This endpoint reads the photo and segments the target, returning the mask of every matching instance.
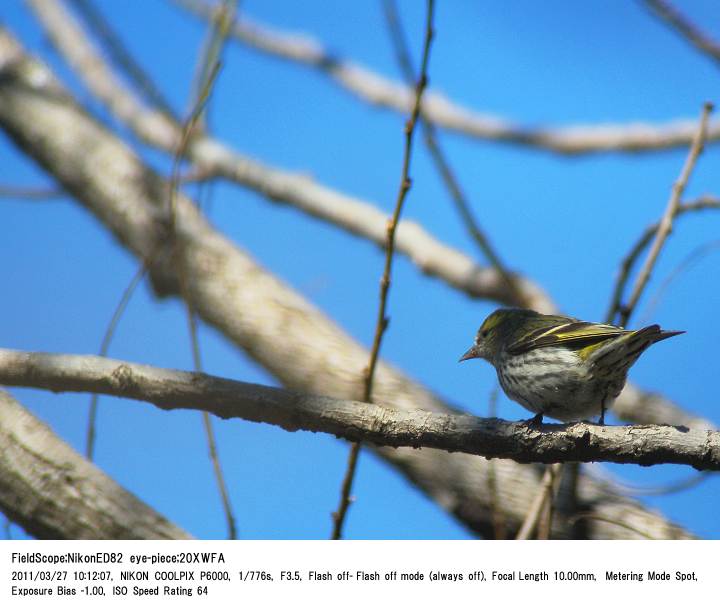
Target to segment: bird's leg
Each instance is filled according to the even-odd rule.
[[[524,421],[528,426],[532,426],[537,427],[541,426],[543,422],[543,416],[544,416],[542,412],[539,412],[533,417]]]
[[[605,424],[605,419],[606,405],[607,395],[605,395],[602,400],[601,403],[601,413],[599,419],[599,425],[604,426]]]

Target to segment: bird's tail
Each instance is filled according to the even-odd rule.
[[[598,350],[593,359],[596,369],[601,372],[606,371],[608,375],[614,375],[622,371],[626,372],[637,360],[640,355],[653,344],[685,332],[682,331],[666,331],[661,329],[659,325],[655,324],[633,332],[628,333],[616,339],[603,348]]]

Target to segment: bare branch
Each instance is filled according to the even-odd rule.
[[[422,96],[427,84],[427,73],[431,43],[433,36],[434,0],[427,0],[427,15],[420,73],[415,88],[415,95],[412,109],[404,129],[405,136],[401,177],[393,213],[387,224],[386,235],[385,260],[383,274],[380,283],[380,294],[373,341],[369,357],[369,362],[363,373],[364,380],[363,401],[372,402],[374,377],[383,337],[389,321],[386,315],[388,294],[391,285],[392,267],[395,250],[395,237],[398,224],[406,197],[411,187],[410,171],[414,133],[420,114]],[[341,491],[341,498],[338,510],[333,513],[334,526],[331,539],[341,539],[342,529],[350,502],[350,495],[360,450],[360,443],[354,443],[351,448],[348,464]]]
[[[720,45],[710,38],[700,30],[681,13],[668,2],[664,0],[645,0],[645,3],[652,12],[674,29],[693,46],[702,53],[706,55],[716,63],[720,63]]]
[[[622,307],[622,297],[634,265],[642,252],[650,243],[660,227],[659,222],[649,226],[635,243],[621,263],[620,271],[613,292],[606,317],[607,323],[612,323],[616,314]],[[713,209],[720,210],[720,198],[706,195],[695,200],[678,205],[675,215],[676,219],[688,213]]]
[[[674,494],[686,491],[700,485],[718,474],[708,471],[694,472],[680,479],[665,483],[649,485],[636,484],[620,479],[615,475],[608,475],[607,469],[604,472],[605,479],[615,487],[618,491],[635,497],[646,496],[657,496]]]
[[[517,540],[525,540],[530,539],[536,527],[547,498],[553,486],[553,476],[552,466],[546,466],[539,491],[536,495],[529,507],[525,518],[515,538]]]
[[[130,80],[152,104],[170,117],[177,119],[176,113],[141,65],[136,61],[126,48],[123,42],[100,12],[95,7],[91,0],[69,0],[73,7],[82,17],[102,44],[114,63],[119,66]]]
[[[586,513],[579,513],[570,519],[576,523],[582,520],[603,521],[609,524],[612,524],[620,528],[622,528],[634,533],[639,537],[645,539],[656,539],[649,535],[645,532],[624,522],[620,519],[616,520],[612,520],[607,518]]]
[[[124,290],[107,326],[99,350],[99,356],[105,356],[108,354],[110,345],[118,325],[137,287],[145,276],[147,269],[146,265],[142,263],[137,270]],[[85,455],[89,462],[93,460],[96,433],[96,428],[98,405],[98,398],[97,394],[92,394],[90,401],[86,434],[86,446]]]
[[[67,194],[61,189],[50,187],[33,187],[9,185],[4,185],[0,184],[0,198],[13,198],[31,200],[43,200],[61,198]]]
[[[720,471],[720,432],[661,426],[603,426],[587,423],[533,426],[496,419],[485,419],[469,415],[440,413],[409,407],[402,410],[376,404],[308,395],[196,373],[165,369],[95,356],[61,355],[0,349],[0,383],[55,391],[93,392],[149,402],[167,410],[192,409],[210,413],[224,419],[235,418],[277,425],[289,431],[302,430],[329,433],[346,439],[393,447],[432,448],[493,458],[511,459],[520,463],[606,462],[646,465],[669,463],[689,465],[699,470]]]
[[[648,281],[659,254],[672,229],[672,224],[680,206],[680,202],[691,174],[703,149],[706,139],[709,116],[713,109],[712,104],[706,103],[703,108],[699,124],[692,142],[689,153],[678,178],[673,184],[667,206],[659,225],[649,252],[644,264],[639,273],[632,292],[628,300],[620,309],[620,325],[625,326],[631,315]]]
[[[541,129],[519,125],[505,118],[479,112],[459,105],[439,92],[428,91],[424,104],[424,111],[431,122],[440,127],[472,137],[543,149],[566,155],[574,155],[604,152],[620,152],[637,153],[686,146],[691,142],[695,129],[695,120],[676,120],[662,124],[640,123],[589,125],[571,125],[563,127]],[[412,90],[365,67],[342,58],[330,52],[318,41],[305,34],[288,34],[259,24],[244,18],[236,23],[231,33],[238,41],[266,53],[318,71],[346,90],[366,102],[406,114],[412,106]],[[205,19],[210,19],[215,9],[212,4],[199,0],[173,0],[179,5]],[[720,139],[720,122],[715,122],[709,128],[708,139],[714,141]]]
[[[499,495],[498,482],[495,473],[495,461],[489,459],[488,464],[487,486],[488,500],[493,528],[493,538],[498,540],[507,538],[504,516],[499,504]],[[488,418],[497,418],[497,401],[499,388],[495,386],[492,391],[489,398],[488,409]]]
[[[487,260],[502,277],[519,306],[525,306],[522,292],[516,290],[511,273],[506,269],[497,253],[475,218],[470,204],[458,180],[437,139],[435,127],[422,106],[420,116],[425,145],[459,215],[469,234]],[[386,20],[397,59],[405,80],[409,84],[413,82],[414,72],[408,47],[394,0],[385,0],[383,4]]]
[[[648,301],[644,311],[644,318],[646,319],[652,316],[655,309],[659,302],[675,280],[683,274],[687,272],[691,266],[706,257],[714,251],[720,250],[720,238],[693,248],[668,274],[657,288]],[[641,324],[646,323],[641,320]]]
[[[198,78],[195,85],[189,113],[181,127],[182,133],[178,147],[174,155],[169,188],[168,206],[169,210],[169,237],[172,249],[181,246],[181,241],[177,237],[176,203],[180,184],[180,168],[190,141],[197,129],[202,128],[205,107],[211,96],[220,67],[220,61],[229,25],[235,14],[236,2],[229,0],[223,4],[216,19],[212,21],[210,38],[200,57]],[[237,539],[236,519],[232,507],[229,493],[218,451],[216,438],[211,418],[207,412],[203,412],[202,417],[209,455],[213,471],[228,529],[228,539]],[[197,316],[187,295],[188,284],[185,269],[181,264],[177,271],[180,295],[184,302],[195,372],[201,372],[203,368],[197,328]],[[182,260],[174,251],[170,256]]]
[[[60,539],[189,539],[189,535],[171,523],[86,460],[5,392],[0,391],[0,509],[29,533],[39,538]]]

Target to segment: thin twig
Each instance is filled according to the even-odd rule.
[[[682,214],[718,206],[718,201],[704,198],[684,205],[680,202],[690,176],[704,145],[709,117],[713,109],[712,104],[706,103],[703,107],[698,128],[694,137],[686,160],[679,177],[673,185],[665,213],[659,223],[648,228],[622,262],[621,271],[615,286],[606,318],[606,323],[613,323],[617,313],[619,316],[618,323],[621,327],[626,325],[649,279],[650,274],[665,241],[671,232],[674,219]],[[636,280],[632,294],[626,304],[622,304],[622,295],[636,259],[650,242],[655,237],[645,262]],[[605,418],[603,409],[601,418]]]
[[[581,463],[576,462],[564,463],[561,474],[557,494],[556,492],[554,506],[557,512],[566,516],[571,515],[577,512],[579,503],[578,498],[578,490],[581,473]],[[571,538],[576,539],[581,538],[577,531],[573,531]]]
[[[549,488],[552,480],[550,466],[546,466],[544,471],[540,487],[526,513],[525,518],[516,536],[516,540],[525,540],[529,539],[533,532],[541,511],[544,504],[547,489]]]
[[[182,127],[180,140],[174,158],[167,213],[173,245],[177,246],[175,203],[180,177],[180,165],[195,129],[196,124],[203,111],[219,68],[217,57],[220,51],[220,45],[216,44],[211,46],[212,55],[207,55],[205,61],[210,68],[203,71],[208,75],[208,80],[199,90],[188,119]],[[173,120],[173,114],[162,100],[153,94],[154,86],[141,70],[132,67],[136,65],[110,27],[88,2],[76,0],[86,19],[95,29],[99,36],[111,49],[116,58],[131,75],[133,81]],[[229,537],[236,538],[236,526],[225,482],[217,455],[217,449],[209,413],[203,413],[203,421],[208,443],[209,451],[228,525]],[[146,262],[141,266],[124,292],[103,339],[100,351],[102,355],[106,354],[115,329],[136,287],[155,258],[158,253],[157,248]],[[95,431],[97,412],[97,396],[93,395],[91,400],[86,441],[86,452],[90,459],[94,451]],[[194,364],[197,370],[201,369],[200,353],[196,330],[196,323],[193,312],[188,303],[187,312],[190,331]],[[216,27],[223,29],[226,38],[228,25],[232,20],[232,13],[224,19],[219,18]],[[184,274],[179,272],[179,281],[183,295],[187,292],[183,283]],[[232,3],[226,2],[227,8]]]
[[[493,526],[494,538],[498,540],[506,538],[506,524],[503,512],[500,508],[500,502],[497,473],[494,460],[488,460],[487,488],[489,508],[491,515],[491,521]],[[498,388],[496,385],[491,392],[488,403],[488,418],[497,418],[497,410]]]
[[[212,26],[217,32],[211,35],[212,44],[206,46],[199,72],[206,80],[197,84],[195,97],[192,103],[189,115],[183,126],[181,139],[174,158],[169,188],[169,210],[170,236],[174,249],[179,250],[176,204],[181,175],[181,164],[191,140],[195,134],[210,96],[220,68],[220,58],[224,41],[235,10],[235,2],[227,1],[223,3],[222,14],[217,17]],[[208,445],[208,449],[228,528],[228,539],[237,539],[236,521],[233,511],[217,448],[217,444],[210,415],[206,412],[202,412],[203,424]],[[203,370],[197,327],[197,319],[189,298],[187,280],[182,264],[178,266],[178,275],[181,294],[186,305],[186,311],[194,368],[198,373]],[[182,260],[177,250],[175,259]]]
[[[645,539],[657,539],[649,535],[645,532],[622,521],[608,518],[590,513],[581,513],[569,518],[570,523],[576,523],[581,520],[589,520],[609,523],[635,533]]]
[[[703,471],[695,473],[680,479],[660,485],[644,485],[631,483],[625,480],[621,480],[614,476],[610,476],[606,469],[598,468],[601,477],[617,491],[636,497],[647,496],[663,496],[685,491],[693,488],[708,480],[711,476],[715,476],[714,472]]]
[[[99,352],[101,356],[107,355],[111,341],[117,326],[129,302],[137,287],[159,252],[156,250],[138,269],[123,293],[104,335]],[[98,403],[98,394],[92,394],[90,402],[86,438],[86,457],[92,461],[94,452]],[[207,413],[203,413],[204,426],[208,437],[209,450],[215,471],[216,478],[220,481],[220,490],[224,506],[226,494],[223,480],[216,457],[217,452],[211,426],[211,422]],[[186,146],[193,131],[195,121],[200,114],[209,94],[209,89],[198,91],[198,110],[193,109],[186,128],[183,132],[179,152],[183,151]],[[173,170],[173,178],[170,189],[170,223],[174,230],[175,217],[174,210],[174,198],[178,187],[181,156],[175,155]],[[190,329],[193,357],[197,370],[201,370],[199,346],[195,329],[195,323],[192,312],[188,312],[188,322]],[[114,34],[107,24],[102,22],[103,35],[112,37]],[[85,0],[80,0],[89,10],[94,10],[89,5],[85,5]],[[217,72],[216,68],[211,74],[214,79]],[[228,528],[234,531],[234,524]],[[126,59],[132,61],[131,57],[127,55]],[[95,18],[102,19],[98,14]]]
[[[60,188],[48,187],[31,187],[8,185],[0,185],[0,198],[13,198],[31,200],[42,200],[58,198],[65,196],[66,194],[64,190]]]
[[[415,98],[411,113],[404,130],[405,140],[401,178],[393,214],[388,222],[386,230],[386,251],[384,268],[380,286],[379,302],[374,337],[368,365],[364,371],[364,384],[363,401],[372,402],[374,376],[383,336],[389,322],[386,315],[387,299],[391,281],[392,266],[395,248],[395,234],[406,196],[411,187],[410,170],[413,138],[420,111],[422,95],[427,85],[427,74],[430,48],[433,35],[434,0],[427,0],[427,13],[421,67],[415,90]],[[360,447],[357,443],[352,446],[346,474],[342,486],[340,504],[337,511],[333,515],[333,526],[332,539],[341,539],[342,529],[350,502],[350,496]]]
[[[123,70],[131,82],[144,96],[150,103],[175,120],[178,120],[177,115],[158,87],[154,83],[142,67],[127,50],[125,45],[109,24],[100,11],[99,12],[90,0],[69,0],[79,14],[92,31],[108,53],[112,61]]]
[[[191,97],[192,102],[190,112],[200,98],[207,95],[206,87],[215,79],[214,73],[217,62],[212,59],[220,57],[228,36],[237,8],[237,0],[223,0],[221,5],[219,5],[211,22],[211,26],[200,55],[201,59],[198,63],[193,81],[192,89],[193,93]],[[208,113],[205,106],[201,116],[197,118],[195,129],[205,131],[205,122],[204,115]]]
[[[659,228],[659,223],[655,223],[645,229],[643,233],[630,250],[622,262],[605,319],[607,323],[613,323],[616,315],[620,312],[622,297],[632,270],[640,255],[649,244]],[[720,209],[720,198],[708,195],[704,195],[693,201],[681,204],[677,209],[675,216],[676,219],[690,212],[701,211],[711,209]]]
[[[353,500],[351,493],[354,480],[357,469],[357,465],[361,448],[361,442],[353,442],[350,448],[346,468],[341,485],[340,492],[340,502],[337,510],[331,514],[333,522],[333,527],[331,539],[338,540],[342,538],[343,532],[343,528],[349,507]]]
[[[513,298],[519,306],[527,306],[523,295],[517,287],[511,273],[507,270],[474,216],[471,205],[438,141],[435,127],[421,104],[420,118],[424,143],[437,169],[466,230],[490,264],[501,276]],[[415,72],[404,31],[401,24],[395,0],[384,0],[383,4],[386,24],[388,28],[398,64],[408,85],[413,83]]]
[[[650,317],[661,299],[670,286],[676,279],[690,268],[694,263],[708,255],[713,251],[720,249],[720,240],[716,240],[703,244],[693,249],[669,274],[651,297],[643,312],[642,318],[646,319]]]
[[[720,64],[720,44],[717,43],[701,31],[681,13],[667,1],[663,0],[645,0],[645,4],[659,17],[673,28],[691,44],[715,62]]]
[[[537,539],[550,539],[552,530],[552,524],[555,511],[555,504],[561,480],[565,472],[567,466],[572,464],[563,463],[565,464],[554,464],[550,466],[551,474],[551,481],[546,493],[543,509],[539,518],[537,526]]]
[[[623,261],[606,316],[606,323],[613,323],[617,313],[619,316],[618,325],[626,325],[646,285],[661,248],[671,231],[673,221],[681,215],[689,212],[718,207],[718,202],[715,198],[704,197],[686,204],[680,203],[684,191],[697,159],[702,151],[707,133],[707,125],[712,108],[712,104],[706,103],[703,107],[699,125],[691,145],[689,153],[678,180],[674,183],[666,210],[660,222],[648,228],[632,248]],[[631,296],[626,305],[622,305],[622,296],[631,271],[637,258],[655,236],[651,250],[637,279]]]
[[[672,186],[671,193],[666,209],[656,231],[654,240],[644,264],[640,271],[629,299],[620,309],[620,326],[626,326],[648,281],[661,249],[672,229],[672,224],[680,204],[681,199],[691,174],[699,156],[703,149],[706,135],[709,116],[713,109],[712,103],[704,103],[698,128],[690,148],[687,158],[679,176]]]
[[[558,472],[553,469],[553,466],[549,466],[551,473],[551,482],[549,486],[549,490],[544,493],[545,497],[542,509],[538,517],[536,531],[536,539],[541,540],[545,540],[550,539],[550,535],[552,523],[552,519],[554,512],[554,492],[556,481],[558,478]]]
[[[516,536],[517,540],[525,540],[530,538],[539,522],[544,511],[546,505],[551,498],[561,469],[562,463],[554,463],[546,466],[543,476],[540,488],[527,512],[525,519]]]
[[[180,133],[175,151],[168,200],[167,218],[169,225],[169,235],[175,248],[178,244],[175,209],[180,177],[180,166],[195,130],[195,126],[201,115],[219,68],[218,57],[221,45],[212,45],[213,56],[206,56],[208,80],[200,91],[188,118],[182,126],[177,126],[171,114],[165,113],[156,124],[171,128],[166,139],[168,144],[176,139],[172,130],[179,129]],[[230,538],[236,538],[236,528],[225,483],[217,456],[217,450],[208,413],[203,413],[204,425],[208,439],[209,450],[227,521]],[[37,10],[50,10],[57,26],[61,20],[68,29],[73,27],[69,16],[65,14],[60,5],[47,3],[43,5],[37,2],[32,5]],[[92,454],[94,442],[94,431],[97,401],[91,405],[90,419],[88,427],[87,450]],[[116,43],[119,39],[111,31],[109,24],[95,21],[95,25],[104,30],[101,35],[106,41],[114,38]],[[233,17],[232,13],[224,19],[218,18],[214,26],[223,29],[225,38]],[[194,364],[199,364],[197,338],[191,331]],[[187,291],[184,281],[184,273],[180,270],[178,277],[182,295],[186,297]],[[149,268],[159,251],[158,247],[143,266]],[[233,3],[226,0],[223,8],[228,11]],[[192,330],[195,326],[195,320],[188,318],[188,324]],[[186,298],[189,318],[194,315]],[[88,44],[82,52],[93,54]],[[79,51],[75,58],[80,61],[83,54]],[[99,59],[93,64],[105,68]],[[111,90],[118,84],[113,81],[110,85]],[[131,289],[124,295],[129,298]],[[47,18],[52,19],[49,15],[43,13]]]
[[[123,292],[104,334],[99,351],[99,356],[106,356],[117,327],[137,287],[145,275],[149,264],[142,263],[136,271],[131,280]],[[94,393],[91,396],[88,414],[88,418],[86,434],[86,447],[85,451],[86,457],[89,461],[93,460],[95,445],[96,429],[99,395]]]

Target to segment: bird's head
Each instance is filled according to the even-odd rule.
[[[475,338],[473,345],[460,358],[460,362],[475,358],[481,358],[493,363],[503,348],[516,340],[523,329],[532,323],[533,318],[537,318],[539,314],[534,311],[523,309],[498,309],[488,316],[480,327]]]

